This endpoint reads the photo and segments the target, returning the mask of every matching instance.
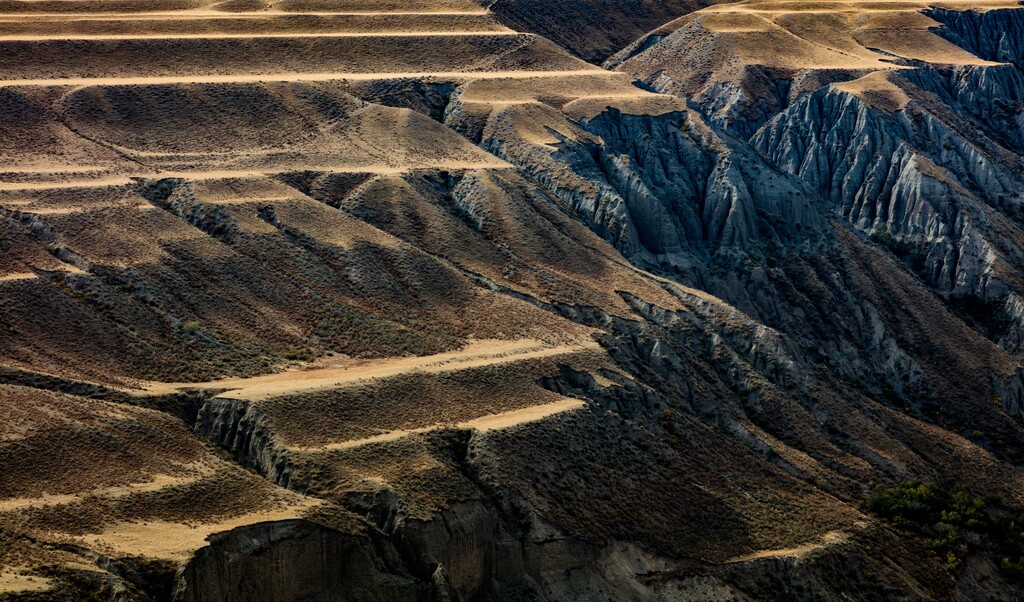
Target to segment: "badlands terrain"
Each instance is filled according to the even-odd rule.
[[[1014,1],[819,0],[0,0],[0,599],[13,601],[504,600],[1015,600],[1024,598],[1024,13]]]

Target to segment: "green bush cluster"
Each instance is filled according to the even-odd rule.
[[[893,235],[885,225],[875,227],[869,237],[871,241],[886,248],[901,260],[910,266],[913,271],[920,272],[925,269],[927,260],[927,250],[923,243],[910,241]]]
[[[956,570],[967,554],[978,553],[987,555],[1011,578],[1024,581],[1024,514],[997,507],[970,493],[964,486],[957,484],[948,489],[944,489],[933,483],[915,480],[891,485],[876,485],[865,504],[867,510],[900,528],[923,536],[931,548],[951,571]]]

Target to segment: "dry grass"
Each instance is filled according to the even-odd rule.
[[[393,431],[409,431],[447,424],[466,423],[492,415],[559,402],[564,398],[535,385],[539,378],[557,373],[557,365],[568,362],[593,367],[603,363],[599,355],[589,352],[573,354],[562,351],[542,359],[531,359],[528,353],[521,360],[513,356],[492,361],[489,366],[451,366],[444,370],[431,371],[414,369],[385,378],[356,381],[341,388],[313,393],[277,397],[258,402],[258,407],[270,422],[273,431],[282,444],[304,448],[325,446],[384,434]]]
[[[19,387],[0,387],[0,457],[6,472],[0,493],[0,529],[8,529],[17,543],[17,532],[48,541],[72,542],[115,556],[136,555],[181,560],[204,543],[205,535],[243,524],[301,516],[320,502],[282,489],[222,458],[193,436],[178,420],[156,411]],[[0,567],[34,566],[45,557],[66,564],[68,559],[36,549],[28,539],[0,555]]]
[[[373,74],[536,70],[557,71],[589,68],[587,64],[569,57],[546,40],[522,34],[514,35],[484,33],[480,34],[402,36],[308,37],[156,39],[84,39],[24,41],[0,39],[4,52],[0,60],[0,68],[6,80],[63,79],[87,76],[104,85],[104,78],[148,77],[269,76],[282,73],[324,73],[344,77],[344,73]],[[59,59],[70,53],[77,57],[73,65]],[[308,61],[310,55],[318,56],[318,61]]]
[[[577,338],[586,331],[521,302],[483,291],[450,266],[353,217],[315,201],[275,181],[254,178],[207,180],[177,189],[159,208],[123,188],[63,189],[55,193],[34,192],[19,197],[29,211],[90,267],[91,274],[73,276],[69,265],[60,276],[4,281],[9,293],[0,303],[11,363],[97,381],[102,373],[148,379],[198,380],[271,371],[288,359],[310,359],[327,351],[363,357],[437,353],[458,347],[468,338],[539,338],[551,343]],[[27,227],[9,223],[11,233],[23,237],[22,258],[11,264],[10,274],[57,267],[41,241],[27,239]],[[70,334],[84,352],[71,359],[63,352]],[[275,257],[274,269],[266,272],[261,263],[269,254]],[[59,329],[43,318],[50,313],[65,324]],[[111,357],[115,360],[87,366],[88,358]],[[497,311],[510,317],[503,323],[490,319]],[[498,255],[492,272],[499,273],[505,260]],[[118,348],[136,350],[127,357],[112,351]],[[252,186],[252,196],[239,196],[243,186]],[[135,208],[139,202],[152,207],[144,212]],[[28,311],[29,304],[50,310]]]
[[[906,93],[887,78],[887,73],[883,71],[878,71],[852,81],[834,84],[835,88],[857,96],[870,105],[891,113],[905,108],[910,99]]]
[[[423,376],[512,363],[540,358],[565,356],[597,347],[594,343],[586,341],[576,345],[549,347],[536,340],[505,341],[501,340],[471,341],[458,351],[426,356],[372,360],[322,361],[315,367],[244,379],[229,379],[200,383],[151,383],[146,388],[148,393],[163,394],[186,386],[191,387],[228,390],[217,397],[242,399],[254,401],[291,396],[306,396],[327,390],[363,385],[380,380],[412,374]]]
[[[616,539],[634,541],[674,557],[691,556],[719,560],[754,550],[789,547],[807,542],[830,528],[847,528],[856,517],[849,508],[800,481],[792,480],[706,426],[683,425],[671,444],[652,435],[638,422],[595,416],[588,412],[576,412],[521,428],[491,432],[476,439],[471,451],[483,481],[496,490],[518,490],[554,527],[598,540]]]
[[[770,90],[759,90],[758,72],[767,71],[777,77],[794,78],[798,72],[820,72],[833,81],[860,77],[873,71],[911,68],[902,59],[945,65],[986,65],[991,64],[956,46],[935,32],[940,24],[921,13],[933,5],[923,2],[836,2],[747,1],[714,5],[685,16],[652,32],[665,38],[642,52],[625,50],[610,63],[633,76],[676,94],[699,95],[719,84],[730,82],[746,89],[752,97],[770,97]],[[1008,6],[1006,2],[995,0],[958,5],[962,8],[984,10]],[[887,85],[885,106],[894,106],[891,85]]]
[[[356,511],[368,511],[375,496],[392,494],[402,513],[412,519],[429,520],[439,511],[458,501],[477,500],[484,498],[479,488],[465,475],[450,451],[452,444],[464,436],[463,432],[439,430],[356,447],[295,455],[296,469],[292,476],[293,482],[316,496],[337,501]]]
[[[6,20],[0,15],[0,39],[35,37],[58,39],[66,39],[96,36],[122,36],[127,37],[170,36],[289,35],[396,35],[416,33],[430,34],[505,33],[508,29],[498,24],[488,15],[389,14],[341,15],[317,14],[262,14],[240,15],[228,13],[217,15],[204,14],[192,15],[134,16],[75,18],[66,17]]]

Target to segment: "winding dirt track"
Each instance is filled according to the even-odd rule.
[[[229,379],[199,383],[149,383],[144,390],[150,394],[167,394],[183,388],[229,389],[217,397],[256,401],[289,395],[341,388],[410,373],[434,374],[527,360],[571,354],[601,348],[593,341],[555,346],[548,346],[537,340],[522,339],[518,340],[478,340],[457,351],[427,356],[394,358],[375,360],[350,360],[340,365],[297,371],[293,371],[242,379]]]
[[[850,540],[851,534],[844,531],[831,531],[826,533],[818,541],[812,541],[800,546],[788,548],[761,550],[726,560],[724,564],[731,564],[747,562],[765,559],[782,558],[798,558],[807,556],[816,552],[823,551],[831,547],[842,545]],[[868,524],[861,522],[855,523],[858,528],[864,528]]]
[[[134,184],[136,179],[147,179],[180,178],[195,181],[259,177],[293,171],[292,169],[269,169],[265,170],[171,171],[144,172],[127,176],[106,177],[86,180],[30,182],[0,182],[0,191],[14,192],[18,191],[47,190],[125,186]],[[438,161],[422,166],[395,167],[380,165],[343,165],[309,166],[308,171],[389,175],[406,173],[416,169],[446,169],[450,170],[471,169],[511,169],[511,165],[496,159],[491,163],[446,161]]]
[[[583,406],[584,401],[573,398],[564,398],[555,402],[504,412],[482,416],[478,418],[453,424],[439,423],[413,429],[391,431],[365,438],[339,442],[317,447],[290,447],[291,451],[306,452],[320,452],[351,449],[368,445],[396,440],[411,435],[449,427],[474,430],[484,432],[491,430],[510,428],[518,425],[536,421],[557,414],[574,410]]]
[[[12,281],[25,280],[37,278],[37,274],[33,272],[24,272],[20,273],[13,273],[4,275],[0,275],[0,282]]]
[[[146,77],[68,78],[0,80],[0,87],[13,86],[99,86],[241,83],[284,82],[306,82],[351,80],[358,81],[431,78],[459,81],[474,79],[526,78],[549,77],[555,78],[579,75],[604,75],[612,78],[619,74],[599,69],[587,70],[555,71],[502,71],[480,72],[460,71],[446,72],[436,71],[414,72],[341,72],[290,73],[191,76]]]
[[[59,41],[82,40],[150,40],[185,39],[253,39],[276,38],[330,38],[334,37],[347,38],[374,37],[381,38],[396,37],[471,37],[513,36],[521,34],[513,31],[450,31],[439,30],[429,31],[361,32],[290,33],[242,34],[220,33],[198,34],[153,34],[131,35],[103,34],[55,35],[9,35],[0,37],[1,41]]]

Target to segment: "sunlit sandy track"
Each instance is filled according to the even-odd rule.
[[[212,471],[205,467],[198,467],[194,474],[187,476],[179,476],[160,474],[153,475],[151,480],[126,485],[98,488],[72,494],[0,499],[0,513],[8,512],[32,508],[71,504],[80,501],[85,497],[122,498],[134,494],[159,491],[163,488],[184,485],[198,481],[201,477],[209,475]]]
[[[15,21],[48,19],[55,21],[69,21],[99,19],[110,19],[140,21],[173,19],[178,20],[205,19],[226,19],[315,16],[330,17],[356,16],[361,17],[446,16],[482,16],[490,14],[486,10],[472,11],[349,11],[270,11],[248,12],[229,12],[205,10],[193,11],[160,11],[140,13],[106,12],[58,13],[0,13],[0,21]]]
[[[90,180],[79,180],[60,182],[0,182],[0,191],[43,190],[49,190],[79,188],[106,187],[112,186],[129,185],[135,182],[130,177],[114,177],[112,178],[102,178]]]
[[[195,181],[231,178],[245,178],[288,173],[295,170],[286,168],[270,170],[173,171],[155,171],[115,177],[77,180],[60,182],[0,182],[0,191],[20,191],[107,187],[131,185],[140,180],[153,180],[169,178],[177,178]],[[314,165],[303,168],[307,171],[330,173],[360,173],[386,175],[396,175],[418,170],[440,169],[449,170],[495,169],[509,169],[511,165],[496,160],[490,163],[443,161],[426,164],[395,167],[380,165],[338,165],[320,166]]]
[[[131,38],[166,36],[192,36],[203,37],[229,35],[339,34],[378,35],[443,32],[457,33],[512,33],[486,14],[454,15],[415,14],[403,15],[373,14],[349,15],[314,15],[308,14],[286,15],[285,14],[235,17],[223,15],[181,18],[171,15],[163,17],[129,18],[116,17],[9,19],[0,16],[0,36],[7,40],[94,39],[109,39],[98,36],[107,36]]]
[[[339,388],[409,373],[434,374],[528,360],[572,354],[600,348],[595,342],[591,341],[555,346],[549,346],[537,340],[523,339],[514,341],[498,340],[478,340],[457,351],[426,356],[350,361],[342,365],[238,379],[227,379],[202,383],[149,383],[144,392],[151,394],[165,394],[184,388],[230,389],[218,396],[254,401],[301,393]]]
[[[307,452],[323,452],[349,449],[396,440],[407,436],[452,426],[461,429],[468,429],[485,432],[491,430],[504,429],[540,420],[558,414],[581,408],[585,404],[581,399],[565,398],[558,401],[485,416],[453,424],[436,424],[413,429],[390,431],[369,437],[333,443],[317,447],[291,447],[292,451]]]
[[[803,557],[848,542],[852,536],[848,533],[841,531],[831,531],[826,533],[818,540],[799,546],[788,548],[761,550],[726,560],[725,564],[731,564],[747,562],[764,559],[787,558]],[[867,523],[858,523],[857,527],[864,527]]]
[[[0,170],[0,176],[7,174],[58,174],[75,173],[98,172],[104,171],[107,168],[100,166],[3,166]]]
[[[19,272],[4,275],[0,275],[0,283],[33,280],[39,277],[39,274],[32,272]],[[84,270],[68,265],[58,270],[58,272],[74,274],[84,274]]]
[[[38,275],[33,272],[23,272],[19,273],[15,273],[0,275],[0,282],[8,282],[22,280],[27,280],[36,278]]]
[[[520,34],[511,30],[497,31],[409,31],[380,33],[367,31],[361,32],[288,33],[246,34],[224,34],[220,33],[202,34],[175,34],[129,35],[88,34],[78,35],[35,35],[31,36],[15,35],[0,35],[0,43],[7,41],[44,41],[67,40],[150,40],[195,39],[211,40],[216,39],[256,39],[279,38],[341,38],[390,37],[417,37],[514,36]]]
[[[467,81],[473,79],[489,79],[543,77],[557,78],[574,75],[600,75],[616,77],[617,73],[599,69],[555,71],[451,71],[350,73],[346,72],[284,73],[257,75],[222,75],[200,76],[131,77],[40,79],[22,79],[0,80],[0,87],[11,86],[100,86],[239,83],[288,82],[310,82],[336,80],[370,81],[376,80],[433,78],[455,81]]]

